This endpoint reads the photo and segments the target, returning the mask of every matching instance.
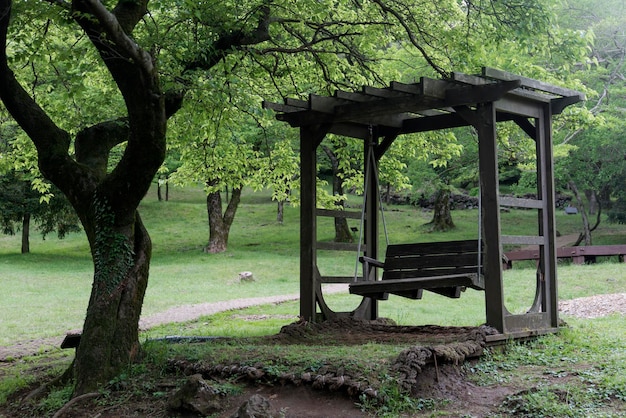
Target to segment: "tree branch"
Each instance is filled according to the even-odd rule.
[[[96,173],[97,177],[101,180],[106,176],[108,162],[110,150],[117,145],[128,140],[129,132],[128,118],[121,118],[117,120],[103,122],[81,130],[76,136],[75,146],[76,158],[77,162],[86,165]]]
[[[422,56],[433,69],[444,78],[449,76],[440,66],[436,64],[417,39],[414,34],[405,18],[396,10],[389,7],[381,0],[372,0],[384,13],[392,15],[404,29],[407,36],[412,45],[419,51]]]
[[[133,10],[129,17],[123,17],[121,23],[115,14],[108,11],[99,0],[75,0],[73,4],[74,14],[74,18],[85,30],[109,67],[108,59],[115,54],[119,57],[130,60],[147,74],[151,74],[155,71],[152,57],[135,43],[128,35],[137,23],[136,15],[140,13],[136,9],[143,5],[143,13],[145,13],[145,3],[141,2],[125,2],[133,5],[124,6],[116,5],[116,12],[121,15],[122,11]],[[96,21],[82,15],[82,12],[95,17]]]
[[[72,163],[68,153],[70,142],[70,136],[68,132],[59,128],[46,113],[33,99],[19,83],[11,69],[8,67],[7,52],[6,48],[8,27],[12,8],[11,0],[0,0],[0,98],[11,115],[33,141],[38,151],[40,168],[43,173],[54,182],[60,181],[62,184],[68,174],[61,169]]]
[[[250,45],[255,45],[270,39],[269,29],[270,21],[270,7],[268,1],[258,8],[259,16],[256,28],[248,32],[242,29],[221,34],[216,41],[215,41],[193,60],[187,63],[183,72],[199,69],[208,70],[217,64],[223,57],[227,55],[228,51]]]

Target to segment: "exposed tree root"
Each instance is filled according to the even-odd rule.
[[[59,387],[68,383],[73,380],[73,369],[74,363],[73,361],[63,374],[55,378],[51,381],[44,384],[38,387],[29,393],[22,401],[24,403],[35,401],[40,399],[46,395],[54,388]]]
[[[84,400],[99,397],[101,393],[95,392],[87,393],[73,398],[69,401],[60,409],[51,417],[53,418],[59,418],[75,404]]]

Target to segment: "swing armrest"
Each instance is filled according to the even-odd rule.
[[[361,263],[375,267],[384,268],[384,262],[378,260],[367,256],[361,256],[360,255],[359,260]]]

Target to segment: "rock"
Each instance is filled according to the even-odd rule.
[[[254,282],[255,280],[252,272],[246,271],[244,272],[239,273],[239,278],[240,282]]]
[[[231,418],[275,418],[272,414],[269,400],[261,395],[255,394],[250,399],[243,403],[235,414],[233,414]]]
[[[222,409],[222,396],[219,391],[212,387],[204,381],[201,374],[196,374],[189,377],[186,383],[168,399],[168,409],[178,411],[189,411],[204,416],[210,415]]]

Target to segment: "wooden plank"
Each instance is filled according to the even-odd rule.
[[[532,124],[528,118],[520,117],[518,116],[513,118],[513,121],[531,138],[536,141],[537,139],[537,130],[536,126]]]
[[[379,88],[368,86],[364,86],[362,92],[369,96],[387,98],[404,97],[412,95],[406,92],[402,92],[400,91],[387,88]]]
[[[525,87],[549,93],[566,97],[577,97],[581,101],[585,101],[585,95],[580,92],[546,83],[541,81],[521,76],[500,70],[488,67],[484,67],[482,71],[483,76],[501,80],[519,80],[524,88]]]
[[[503,235],[501,238],[501,244],[526,245],[545,245],[546,241],[545,237],[539,236],[521,236]]]
[[[452,75],[453,79],[458,81],[476,86],[481,86],[500,83],[498,82],[516,81],[520,82],[519,87],[524,87],[519,77],[512,77],[508,79],[500,79],[500,81],[492,79],[485,78],[478,76],[454,72]],[[522,88],[516,88],[507,93],[508,96],[515,96],[539,102],[548,103],[554,99],[559,98],[557,95],[535,92],[530,90],[526,90]]]
[[[592,257],[605,256],[607,257],[618,256],[622,262],[626,252],[626,245],[609,245],[605,246],[592,246],[570,247],[562,247],[556,249],[556,257],[559,259],[567,259],[571,258],[575,263],[580,264],[584,263],[586,256]],[[524,250],[510,251],[505,253],[510,265],[511,265],[513,261],[536,260],[540,260],[540,251],[538,250]]]
[[[294,98],[285,98],[284,100],[286,105],[300,108],[310,110],[309,103],[308,101]]]
[[[356,102],[368,102],[373,101],[379,99],[377,97],[368,95],[363,93],[353,92],[348,92],[339,90],[335,92],[335,97],[339,99],[350,100]]]
[[[496,345],[507,344],[513,339],[520,339],[533,338],[542,335],[553,333],[557,333],[560,328],[554,327],[555,328],[546,328],[535,330],[519,330],[496,334],[486,336],[486,340],[487,346],[492,346]]]
[[[540,257],[540,250],[519,250],[517,251],[512,251],[504,253],[506,257],[510,261],[533,260],[538,260]]]
[[[301,165],[300,163],[301,183],[300,229],[300,316],[308,321],[314,320],[316,312],[316,290],[317,264],[317,250],[315,244],[317,240],[317,220],[315,216],[317,177],[316,144],[322,141],[326,133],[322,125],[318,129],[306,128],[301,128],[300,133]]]
[[[461,275],[478,275],[478,266],[459,266],[457,267],[450,267],[438,269],[430,269],[424,270],[416,268],[415,269],[393,270],[385,270],[383,274],[383,281],[398,280],[408,280],[424,278],[430,278]]]
[[[368,124],[343,122],[344,123],[333,123],[330,127],[328,132],[338,135],[361,139],[366,139],[369,134],[369,128]]]
[[[361,219],[362,215],[361,212],[352,211],[346,210],[336,210],[317,208],[316,211],[316,215],[318,216],[336,218]]]
[[[391,100],[398,100],[398,98],[388,99],[380,98],[376,100],[366,102],[357,100],[345,99],[345,97],[351,97],[349,93],[345,92],[340,95],[344,98],[322,96],[311,94],[309,97],[309,105],[311,110],[327,114],[337,115],[335,120],[340,122],[351,121],[361,121],[368,124],[375,125],[381,125],[398,128],[402,126],[404,120],[412,116],[395,107],[390,111],[387,109],[388,103],[381,108],[378,103],[382,101]],[[351,107],[365,109],[362,111],[357,111],[349,117],[341,117],[342,109]],[[365,110],[375,106],[378,110],[374,113]],[[359,97],[358,94],[353,94],[355,99]],[[415,100],[411,97],[408,98]]]
[[[416,300],[422,299],[423,293],[423,289],[413,289],[409,291],[397,291],[392,293],[392,294],[403,297],[411,299]]]
[[[262,104],[262,108],[264,109],[268,109],[272,110],[276,112],[288,113],[293,112],[300,111],[303,109],[302,108],[279,103],[271,102],[263,100]]]
[[[378,293],[382,292],[389,293],[411,291],[417,289],[424,289],[426,290],[438,288],[465,287],[470,287],[474,288],[479,287],[475,275],[467,274],[455,275],[395,280],[390,280],[370,282],[354,282],[349,285],[349,290],[351,294],[357,294],[366,295],[370,293]],[[484,287],[479,289],[481,291]]]
[[[596,246],[590,246],[568,247],[564,247],[574,255],[579,256],[589,255],[592,256],[621,256],[626,255],[626,245],[600,245]]]
[[[402,115],[407,112],[411,112],[429,109],[440,106],[442,103],[436,102],[429,98],[421,96],[408,96],[398,98],[380,99],[372,102],[354,103],[336,106],[335,113],[337,121],[356,120],[367,120],[373,118],[379,118],[386,115]],[[397,122],[403,122],[407,117],[397,117]]]
[[[354,103],[354,101],[333,97],[310,94],[309,97],[309,109],[311,110],[329,114],[335,114],[335,108],[340,105],[350,104]]]
[[[429,269],[438,270],[444,268],[469,267],[476,267],[478,262],[478,253],[464,253],[462,254],[455,254],[451,255],[447,254],[425,255],[405,257],[386,257],[384,264],[385,271],[403,270],[410,269],[431,270]]]
[[[342,91],[340,90],[335,93],[335,98],[347,100],[354,102],[369,103],[379,100],[382,98],[391,98],[403,96],[406,97],[406,94],[395,93],[387,89],[383,89],[370,87],[363,87],[363,91],[368,93],[354,93]],[[359,118],[354,119],[370,125],[381,125],[393,128],[401,128],[406,120],[414,118],[416,115],[406,112],[402,112],[395,115],[386,115],[377,117]]]
[[[324,284],[333,283],[351,283],[355,282],[355,278],[352,276],[320,276],[319,281]],[[356,279],[358,281],[362,281],[364,280],[362,276],[357,276]]]
[[[420,83],[414,83],[408,84],[395,81],[390,82],[390,88],[395,91],[406,93],[415,94],[422,94],[423,89]]]
[[[332,114],[326,114],[319,112],[307,110],[303,110],[299,112],[284,113],[276,115],[277,120],[286,122],[290,124],[290,126],[294,127],[317,126],[321,124],[330,124],[334,122]]]
[[[460,298],[462,292],[465,291],[466,287],[462,286],[457,286],[453,287],[439,288],[426,289],[426,290],[446,297],[453,298],[457,299]]]
[[[403,132],[408,133],[426,132],[436,130],[467,126],[470,124],[456,113],[445,113],[434,116],[424,116],[405,119],[403,123]]]
[[[450,103],[450,106],[466,103],[482,103],[493,102],[499,99],[519,86],[521,84],[516,80],[487,84],[480,86],[469,86],[452,88],[448,88],[445,92],[445,100]]]
[[[537,105],[537,103],[532,100],[515,96],[510,94],[493,103],[497,111],[525,117],[530,118],[538,118],[541,112]]]
[[[565,98],[556,99],[552,100],[551,105],[551,111],[552,115],[557,115],[561,113],[567,107],[580,101],[579,97],[563,97]]]
[[[438,79],[434,79],[425,77],[421,77],[419,85],[421,86],[421,95],[428,97],[442,100],[446,99],[446,90],[450,88],[454,88],[459,86],[460,84],[449,81]]]
[[[453,241],[449,241],[425,243],[392,244],[387,247],[387,256],[404,255],[429,254],[454,254],[473,251],[478,252],[478,240],[455,240]]]
[[[542,209],[543,207],[543,203],[541,200],[533,199],[518,198],[505,196],[500,196],[500,205],[503,206],[523,208],[527,208]]]

